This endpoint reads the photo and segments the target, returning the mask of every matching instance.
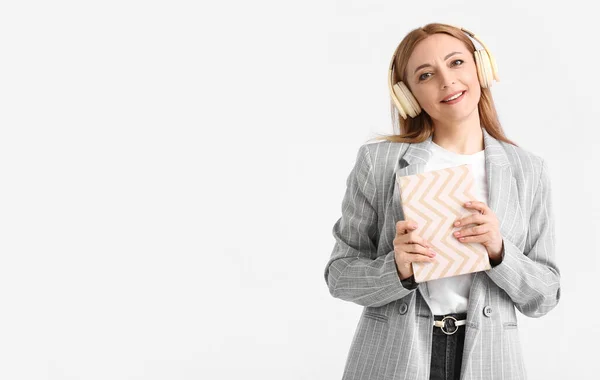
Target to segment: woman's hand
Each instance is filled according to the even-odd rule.
[[[411,263],[416,262],[433,262],[435,255],[428,242],[423,239],[413,231],[417,228],[417,223],[410,220],[396,222],[396,235],[393,241],[396,265],[401,281],[413,276],[413,272]]]
[[[479,211],[479,213],[474,213],[466,217],[457,220],[454,224],[455,227],[464,226],[459,230],[454,232],[454,236],[460,241],[464,243],[471,243],[476,242],[484,245],[488,253],[490,260],[495,265],[499,264],[502,258],[503,240],[500,231],[499,222],[495,214],[485,203],[477,201],[473,201],[465,203],[464,207],[468,209],[473,209]],[[471,224],[476,224],[476,226],[468,227],[463,227]]]

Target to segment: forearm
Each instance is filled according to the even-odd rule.
[[[406,296],[416,289],[417,285],[409,279],[401,281],[396,267],[393,250],[387,254],[374,259],[354,257],[345,257],[330,260],[325,276],[332,296],[364,306],[381,306]],[[408,288],[404,286],[412,286]]]
[[[526,255],[510,241],[504,239],[504,247],[502,261],[487,272],[490,279],[506,292],[512,300],[519,311],[530,317],[539,317],[546,314],[556,306],[560,298],[560,274],[553,261],[535,261]]]

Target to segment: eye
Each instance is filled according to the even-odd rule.
[[[452,61],[452,66],[456,66],[461,65],[465,62],[464,61],[460,59],[459,59]]]
[[[428,79],[431,75],[433,73],[428,72],[426,73],[424,73],[419,76],[419,81],[422,81]]]

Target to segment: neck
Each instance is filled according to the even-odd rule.
[[[479,118],[478,112],[474,112],[472,116],[465,120],[458,122],[444,122],[434,121],[434,133],[432,139],[433,142],[447,150],[459,154],[474,154],[484,149],[483,134]]]

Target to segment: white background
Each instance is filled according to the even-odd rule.
[[[600,338],[598,283],[600,220],[598,192],[600,78],[597,68],[597,20],[583,0],[563,2],[401,1],[230,1],[208,6],[196,1],[101,1],[5,1],[0,8],[0,373],[1,379],[339,379],[362,307],[330,297],[322,274],[334,244],[331,229],[340,215],[345,183],[360,146],[377,133],[391,134],[387,73],[390,57],[402,37],[413,28],[435,21],[458,24],[476,33],[497,57],[501,81],[492,88],[505,133],[522,147],[545,158],[550,167],[557,224],[557,255],[562,275],[562,298],[557,308],[541,319],[518,318],[530,379],[597,378],[597,343]]]

